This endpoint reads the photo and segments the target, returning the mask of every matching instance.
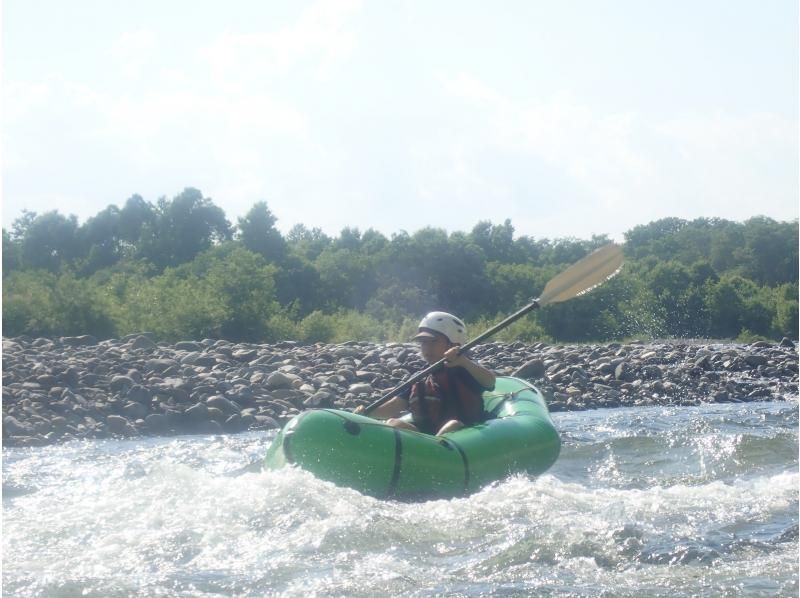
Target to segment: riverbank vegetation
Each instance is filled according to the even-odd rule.
[[[25,212],[3,236],[3,336],[56,336],[88,334],[104,339],[148,330],[161,340],[223,338],[238,342],[302,341],[320,342],[408,340],[423,314],[437,308],[462,315],[476,334],[535,298],[552,276],[609,240],[604,234],[587,239],[538,239],[516,234],[512,223],[479,222],[469,231],[448,231],[431,227],[390,234],[345,227],[335,238],[298,224],[283,236],[266,202],[258,202],[234,225],[213,201],[190,187],[172,199],[161,198],[154,204],[134,194],[121,208],[112,205],[83,223],[54,211],[43,214]],[[707,218],[690,221],[668,218],[637,226],[625,233],[626,264],[619,276],[587,296],[534,313],[500,333],[499,340],[582,342],[638,337],[732,338],[742,340],[796,338],[798,329],[798,222],[779,222],[763,216],[740,222]]]

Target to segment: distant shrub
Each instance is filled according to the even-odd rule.
[[[737,342],[746,344],[761,341],[767,341],[771,340],[767,337],[762,335],[756,334],[745,328],[739,334],[736,338]]]
[[[109,312],[109,306],[95,286],[84,280],[78,281],[72,273],[55,274],[43,271],[20,271],[9,274],[5,279],[3,285],[3,336],[31,335],[35,337],[92,334],[100,338],[108,338],[115,335],[116,329]]]
[[[485,341],[485,342],[498,341],[511,342],[515,341],[532,342],[552,342],[552,338],[548,335],[532,314],[530,314],[517,320]],[[473,338],[484,332],[503,320],[506,316],[500,314],[493,318],[482,318],[473,322],[468,322],[469,328],[469,337]]]
[[[299,340],[308,343],[326,343],[333,341],[335,334],[335,325],[333,320],[333,316],[324,313],[316,309],[299,322],[297,329]]]

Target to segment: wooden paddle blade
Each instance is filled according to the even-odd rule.
[[[561,302],[585,294],[615,276],[621,269],[624,259],[622,247],[612,243],[598,249],[574,264],[548,282],[538,301],[540,306]]]

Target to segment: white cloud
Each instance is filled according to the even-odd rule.
[[[505,95],[473,77],[463,75],[445,84],[448,91],[473,106],[472,122],[487,123],[470,142],[473,157],[486,150],[514,153],[534,166],[544,164],[567,177],[582,192],[583,200],[574,196],[563,199],[579,206],[573,219],[574,226],[594,226],[594,232],[618,233],[640,223],[668,216],[690,218],[713,215],[741,220],[761,212],[783,220],[797,217],[797,124],[782,116],[770,113],[728,114],[702,114],[668,118],[637,112],[604,112],[565,93],[556,93],[543,102],[527,102]],[[465,174],[466,181],[475,174]]]
[[[273,79],[289,75],[304,60],[313,61],[316,76],[321,79],[327,79],[333,76],[336,70],[353,52],[357,44],[355,34],[346,27],[360,2],[353,0],[321,0],[306,8],[294,24],[277,31],[265,31],[253,33],[223,33],[200,51],[201,56],[209,63],[214,81],[233,89],[243,89],[271,83]]]
[[[36,112],[47,108],[52,98],[50,86],[43,82],[12,81],[4,81],[3,87],[2,116],[3,124],[2,130],[3,142],[3,166],[6,171],[22,167],[29,159],[35,155],[35,148],[30,147],[30,142],[25,143],[25,135],[18,125],[29,118],[35,117]],[[20,139],[21,143],[12,143],[16,138]]]
[[[4,91],[3,104],[3,117],[4,125],[15,122],[30,113],[45,108],[50,100],[50,87],[46,82],[40,81],[36,82],[7,80],[3,84]]]
[[[407,38],[409,22],[396,24],[392,10],[361,10],[358,0],[313,2],[287,21],[279,21],[286,9],[258,12],[266,17],[249,29],[224,30],[212,24],[203,34],[180,30],[175,44],[146,29],[121,34],[99,61],[103,78],[92,80],[88,64],[73,81],[19,68],[31,81],[4,80],[4,173],[13,217],[24,207],[38,211],[55,197],[81,197],[87,204],[83,219],[137,191],[151,200],[191,184],[216,199],[232,221],[261,199],[266,199],[283,226],[299,222],[335,233],[343,226],[374,226],[388,233],[433,225],[464,231],[481,219],[511,219],[520,234],[585,237],[594,232],[615,234],[662,216],[694,217],[704,215],[743,219],[762,211],[779,219],[797,216],[797,165],[796,116],[739,112],[681,114],[630,98],[625,90],[599,98],[579,95],[566,79],[521,84],[475,49],[454,45],[455,59],[423,31],[409,52],[395,41]],[[435,72],[468,65],[476,70],[447,79],[442,86],[430,85]],[[520,67],[536,67],[534,59],[508,55]]]
[[[642,122],[640,118],[630,113],[597,114],[587,106],[565,96],[556,96],[545,104],[523,107],[516,118],[523,141],[523,146],[534,153],[541,159],[558,166],[591,194],[607,204],[612,205],[618,202],[621,194],[652,179],[657,169],[650,156],[641,149]]]
[[[56,78],[34,82],[7,80],[4,85],[4,146],[14,148],[4,156],[5,179],[12,182],[14,202],[42,211],[41,203],[50,204],[54,194],[41,184],[29,184],[17,191],[15,182],[47,171],[52,177],[45,187],[66,187],[66,180],[55,180],[70,161],[84,161],[101,154],[136,178],[156,181],[171,180],[191,175],[189,179],[171,183],[177,187],[188,184],[231,191],[237,198],[244,192],[249,201],[262,196],[270,186],[268,156],[277,145],[308,143],[308,119],[287,94],[281,94],[280,78],[310,60],[318,76],[330,76],[354,48],[354,35],[347,30],[348,18],[359,4],[349,1],[315,2],[284,29],[262,34],[220,34],[189,55],[168,55],[179,60],[153,61],[162,46],[154,32],[144,31],[122,33],[108,50],[114,66],[102,86]],[[148,75],[147,84],[129,86],[127,79]],[[197,78],[197,72],[210,72],[219,79],[211,82]],[[127,181],[126,194],[139,189],[140,182]],[[267,86],[262,85],[265,74],[273,78]]]
[[[670,161],[665,162],[664,171],[671,178],[674,201],[685,210],[705,208],[707,214],[726,213],[732,218],[742,219],[760,213],[783,219],[797,218],[797,198],[798,166],[797,124],[776,114],[760,113],[737,115],[718,113],[711,115],[693,115],[674,118],[654,126],[656,134],[671,151]]]
[[[141,30],[123,33],[114,43],[111,49],[112,55],[119,61],[122,72],[128,78],[134,79],[142,75],[145,68],[157,54],[159,46],[155,32]]]

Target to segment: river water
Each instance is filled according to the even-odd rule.
[[[257,464],[275,433],[82,442],[42,448],[3,450],[3,595],[8,596],[430,596],[798,596],[798,406],[796,397],[784,402],[602,410],[554,414],[564,444],[558,463],[542,477],[515,476],[466,498],[414,504],[381,501],[319,481],[301,471],[263,472]]]

